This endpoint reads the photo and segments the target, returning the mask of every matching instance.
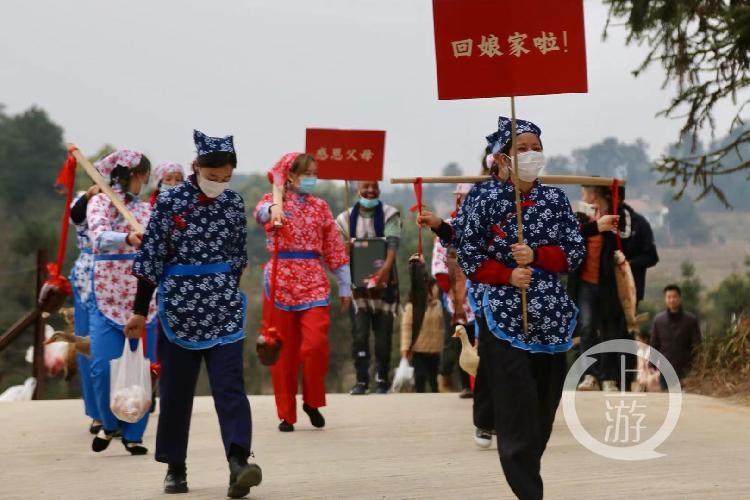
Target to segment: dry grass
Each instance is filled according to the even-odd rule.
[[[750,405],[750,317],[740,317],[730,328],[726,335],[707,337],[704,341],[690,376],[684,382],[686,391],[717,397],[725,397]]]

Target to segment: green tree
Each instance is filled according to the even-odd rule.
[[[651,169],[651,162],[648,156],[646,143],[640,139],[631,144],[622,143],[615,138],[611,137],[588,147],[575,149],[572,153],[573,161],[577,173],[597,176],[627,178],[628,182],[628,187],[637,190],[643,187],[648,187],[654,179]]]
[[[750,211],[750,199],[747,195],[749,172],[738,171],[733,173],[720,176],[716,178],[714,182],[724,195],[726,202],[730,204],[734,210]],[[726,155],[724,162],[729,165],[736,165],[745,159],[750,158],[750,142],[740,144]],[[709,148],[713,150],[726,147],[733,143],[741,133],[742,129],[737,129],[729,135],[712,143]],[[710,210],[723,209],[726,205],[717,197],[706,197],[704,207]]]
[[[33,108],[15,115],[7,115],[0,106],[0,197],[0,231],[4,236],[0,241],[0,294],[3,298],[3,306],[0,310],[0,332],[32,308],[35,300],[35,277],[36,249],[47,248],[49,258],[54,258],[64,200],[54,189],[54,182],[66,153],[62,138],[62,129],[50,120],[44,110]],[[25,349],[32,343],[30,328],[0,355],[0,390],[7,386],[22,383],[30,374],[30,366],[24,360]],[[70,385],[55,381],[47,386],[46,396],[67,396],[76,394],[76,390],[69,391]]]
[[[742,314],[746,315],[750,313],[750,272],[743,275],[739,274],[733,274],[724,279],[714,291],[709,294],[709,298],[712,306],[711,322],[713,327],[719,332],[726,332],[733,321]]]
[[[0,107],[0,183],[0,199],[9,206],[20,208],[32,200],[37,207],[41,198],[47,200],[54,197],[53,185],[59,169],[66,154],[62,138],[62,129],[51,121],[46,112],[38,108],[33,107],[28,110],[13,116],[6,115]]]
[[[695,266],[689,261],[684,261],[681,266],[681,280],[679,284],[682,291],[683,305],[684,309],[701,317],[703,310],[701,299],[701,293],[704,287],[700,279],[697,275]]]
[[[547,159],[544,173],[551,175],[589,175],[607,177],[627,178],[627,193],[649,193],[653,194],[654,176],[651,170],[651,161],[648,156],[645,142],[639,139],[632,143],[623,143],[611,137],[590,146],[575,149],[570,156],[554,156]],[[580,186],[561,186],[568,197],[572,200],[578,199],[580,195]]]
[[[699,199],[713,192],[727,207],[728,202],[722,190],[716,183],[715,178],[750,169],[750,157],[730,158],[731,153],[750,143],[750,128],[745,127],[741,115],[750,100],[742,91],[750,85],[750,4],[745,0],[715,0],[711,1],[683,0],[604,0],[610,9],[604,36],[612,22],[624,23],[627,34],[627,44],[647,45],[649,51],[643,62],[633,73],[637,76],[654,63],[662,65],[666,73],[664,85],[676,84],[677,94],[659,115],[666,117],[680,117],[684,119],[679,138],[680,142],[687,141],[694,145],[698,143],[698,135],[707,129],[714,133],[717,125],[713,117],[714,108],[728,101],[738,109],[730,124],[724,124],[733,135],[728,143],[717,145],[702,153],[695,149],[688,155],[665,155],[656,162],[656,170],[662,174],[661,182],[677,188],[677,197],[682,196],[690,184],[700,188]]]
[[[459,176],[463,175],[463,171],[459,164],[454,162],[450,162],[443,167],[442,174],[444,176]]]

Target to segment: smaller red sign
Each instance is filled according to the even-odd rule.
[[[381,181],[383,176],[385,137],[385,131],[362,130],[324,129],[308,128],[306,132],[306,141],[305,152],[311,155],[315,158],[318,168],[318,178],[325,179],[375,181]]]

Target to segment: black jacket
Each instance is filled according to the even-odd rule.
[[[622,236],[623,251],[629,262],[634,277],[637,293],[637,301],[643,300],[645,291],[646,272],[648,268],[655,266],[659,261],[658,253],[656,248],[652,229],[646,218],[635,212],[628,204],[623,204],[620,211],[621,221],[621,235],[627,231],[627,224],[630,224],[630,232],[627,238]]]
[[[701,334],[698,322],[695,316],[687,312],[680,311],[676,313],[665,311],[656,316],[653,323],[650,343],[653,347],[664,355],[671,364],[680,378],[684,377],[689,372],[696,349],[701,344]]]
[[[637,213],[628,205],[624,203],[620,207],[619,213],[620,217],[619,229],[623,251],[630,264],[636,287],[637,301],[642,301],[645,292],[646,270],[656,265],[659,260],[651,227],[646,218]],[[602,245],[600,261],[600,277],[599,282],[602,299],[610,306],[608,310],[621,311],[618,298],[615,277],[614,253],[617,248],[615,234],[611,232],[602,233]],[[586,238],[600,234],[596,222],[588,222],[581,225],[581,233]],[[574,274],[570,275],[568,289],[575,299],[575,292],[582,267]]]

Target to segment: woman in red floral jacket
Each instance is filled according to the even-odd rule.
[[[264,276],[264,289],[263,328],[265,332],[272,325],[277,329],[282,345],[280,357],[271,370],[278,415],[280,420],[279,431],[292,432],[296,421],[296,396],[300,363],[303,371],[303,409],[314,427],[323,428],[326,421],[318,409],[325,406],[325,378],[328,368],[329,355],[328,332],[330,324],[329,305],[330,286],[323,264],[334,273],[338,284],[342,312],[347,310],[351,300],[351,283],[348,252],[341,239],[328,204],[312,194],[317,180],[317,166],[312,156],[298,153],[288,153],[281,158],[268,174],[282,203],[274,203],[274,194],[266,193],[255,209],[256,220],[266,229],[268,250],[272,253],[278,244],[276,275],[272,277],[273,264],[266,265]]]

